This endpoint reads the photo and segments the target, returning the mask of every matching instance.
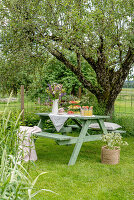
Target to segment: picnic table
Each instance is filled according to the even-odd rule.
[[[76,161],[83,143],[86,142],[100,140],[102,135],[102,134],[92,135],[91,136],[88,132],[89,126],[91,123],[97,122],[98,123],[103,134],[106,134],[107,134],[107,130],[104,124],[104,119],[109,118],[109,116],[97,116],[99,115],[91,116],[72,115],[67,114],[63,115],[57,114],[59,115],[53,115],[49,113],[36,113],[40,118],[40,120],[38,125],[42,130],[42,132],[36,133],[35,136],[49,138],[54,140],[60,145],[66,145],[75,144],[72,154],[69,161],[68,165],[74,165]],[[75,125],[72,125],[65,127],[63,122],[62,127],[60,130],[59,130],[61,134],[51,133],[47,130],[44,131],[43,126],[44,121],[47,119],[51,119],[51,117],[61,120],[66,119],[65,121],[71,118],[75,123]],[[79,132],[79,133],[78,137],[69,136],[65,134],[65,129],[67,133],[68,132],[71,132],[73,127],[78,128]],[[55,128],[55,132],[57,132],[56,130]]]

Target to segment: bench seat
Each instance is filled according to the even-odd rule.
[[[75,138],[70,136],[57,134],[45,132],[40,132],[38,133],[34,133],[35,136],[43,137],[48,138],[55,140],[64,141],[65,140],[69,140],[73,138]]]
[[[120,129],[116,130],[118,129],[114,130],[106,130],[109,132],[122,133],[126,133],[126,131],[122,130],[118,130]],[[68,127],[71,127],[73,129],[79,129],[81,128],[77,125],[68,125]],[[89,130],[95,131],[99,131],[96,129],[89,128]]]

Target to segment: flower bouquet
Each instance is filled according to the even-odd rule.
[[[59,99],[66,94],[64,88],[63,90],[63,85],[55,83],[51,84],[52,85],[48,84],[48,88],[46,90],[47,93],[50,98],[50,99],[55,100],[55,99]]]
[[[58,102],[60,98],[61,100],[61,97],[65,95],[65,90],[64,90],[62,85],[60,84],[54,83],[50,85],[49,83],[48,86],[49,86],[46,91],[50,99],[53,100],[52,113],[54,114],[58,114]]]

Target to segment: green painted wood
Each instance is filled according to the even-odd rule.
[[[55,140],[61,140],[59,141],[65,140],[69,140],[74,137],[63,135],[57,134],[45,132],[40,132],[38,133],[34,133],[34,135],[40,137],[49,138]]]
[[[100,133],[99,135],[95,135],[85,136],[84,140],[82,141],[85,142],[94,141],[101,140],[102,135]],[[79,137],[75,137],[73,138],[68,141],[58,141],[58,144],[61,145],[66,145],[75,144],[77,142],[78,138]]]
[[[67,127],[69,126],[65,127],[62,127],[60,131],[62,133],[68,133],[72,132],[72,127]]]
[[[78,137],[74,137],[69,140],[67,141],[57,141],[58,145],[67,145],[76,144],[76,143],[78,139]]]
[[[40,119],[38,124],[38,128],[39,126],[42,130],[44,125],[45,120],[49,119],[48,115],[44,116],[41,116],[40,114]]]
[[[97,115],[93,116],[87,116],[75,115],[77,116],[73,115],[68,115],[69,118],[74,119],[84,120],[91,119],[91,120],[96,119],[106,119],[111,117],[108,116],[101,116]],[[47,118],[50,113],[36,113],[36,115],[39,115],[41,117],[46,117],[47,115]]]
[[[86,120],[84,123],[78,138],[77,141],[77,142],[75,146],[72,154],[68,164],[70,167],[70,165],[74,165],[76,161],[80,150],[85,137],[88,130],[88,128],[91,122],[90,120]]]
[[[79,119],[72,119],[76,124],[79,128],[82,128],[83,123],[79,121],[77,120]]]
[[[100,126],[100,128],[103,132],[103,134],[107,134],[108,133],[106,127],[105,127],[103,119],[98,119],[98,122]]]
[[[108,131],[108,132],[121,133],[126,133],[126,131],[122,130],[111,130],[113,131]]]
[[[101,135],[89,135],[87,132],[91,123],[98,122],[104,134],[108,133],[107,132],[103,120],[107,118],[109,118],[109,116],[96,116],[92,117],[88,116],[78,116],[68,115],[68,118],[71,118],[77,125],[81,131],[80,132],[79,137],[74,137],[63,135],[55,134],[44,132],[38,133],[38,136],[43,137],[44,137],[56,140],[57,143],[61,145],[68,145],[76,143],[72,154],[70,159],[68,165],[74,165],[76,161],[79,154],[79,152],[84,141],[85,142],[99,140],[101,139]],[[40,116],[40,118],[39,127],[42,128],[43,126],[43,122],[49,115],[49,113],[35,113]],[[63,129],[63,133],[64,131],[66,129]],[[67,128],[71,128],[73,127],[69,127]],[[86,136],[87,135],[89,136]]]
[[[38,125],[37,126],[42,129],[43,129],[43,126],[42,119],[40,119]]]
[[[70,127],[74,129],[79,129],[81,128],[77,125],[69,125],[66,127]]]

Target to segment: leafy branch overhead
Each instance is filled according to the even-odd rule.
[[[114,102],[122,87],[126,78],[134,64],[134,31],[133,27],[134,23],[133,16],[134,4],[132,0],[80,0],[76,1],[72,0],[54,0],[24,1],[21,0],[11,1],[6,0],[2,1],[3,5],[4,15],[8,23],[9,27],[7,25],[4,27],[9,28],[13,31],[13,35],[18,37],[17,38],[14,44],[19,45],[17,49],[22,48],[26,50],[30,49],[30,55],[35,55],[44,51],[50,53],[65,65],[69,69],[74,73],[83,86],[93,93],[97,98],[99,103],[103,103],[105,105],[106,113],[111,111],[113,108]],[[83,72],[83,66],[81,63],[84,61],[88,62],[89,69],[91,66],[96,75],[96,83],[94,84]],[[69,58],[70,53],[71,54],[75,55],[76,61],[74,64]],[[7,17],[6,15],[11,14]]]
[[[49,52],[71,69],[86,88],[87,88],[97,96],[105,96],[104,91],[107,91],[106,97],[110,95],[110,92],[116,97],[119,92],[130,69],[134,61],[134,57],[133,50],[134,52],[133,41],[133,32],[132,27],[133,23],[132,19],[132,9],[134,6],[132,1],[120,1],[122,2],[114,1],[81,1],[77,2],[71,1],[65,1],[60,4],[61,1],[49,2],[51,1],[44,1],[46,2],[42,5],[45,11],[44,16],[41,25],[44,23],[46,26],[44,31],[44,27],[38,28],[38,32],[42,37],[42,42]],[[94,87],[81,73],[80,67],[80,63],[78,61],[77,66],[73,66],[67,58],[69,51],[73,52],[82,59],[84,58],[94,70],[96,74],[98,85],[98,87]],[[114,85],[118,83],[119,85],[118,90],[116,89],[114,93],[112,93]]]

